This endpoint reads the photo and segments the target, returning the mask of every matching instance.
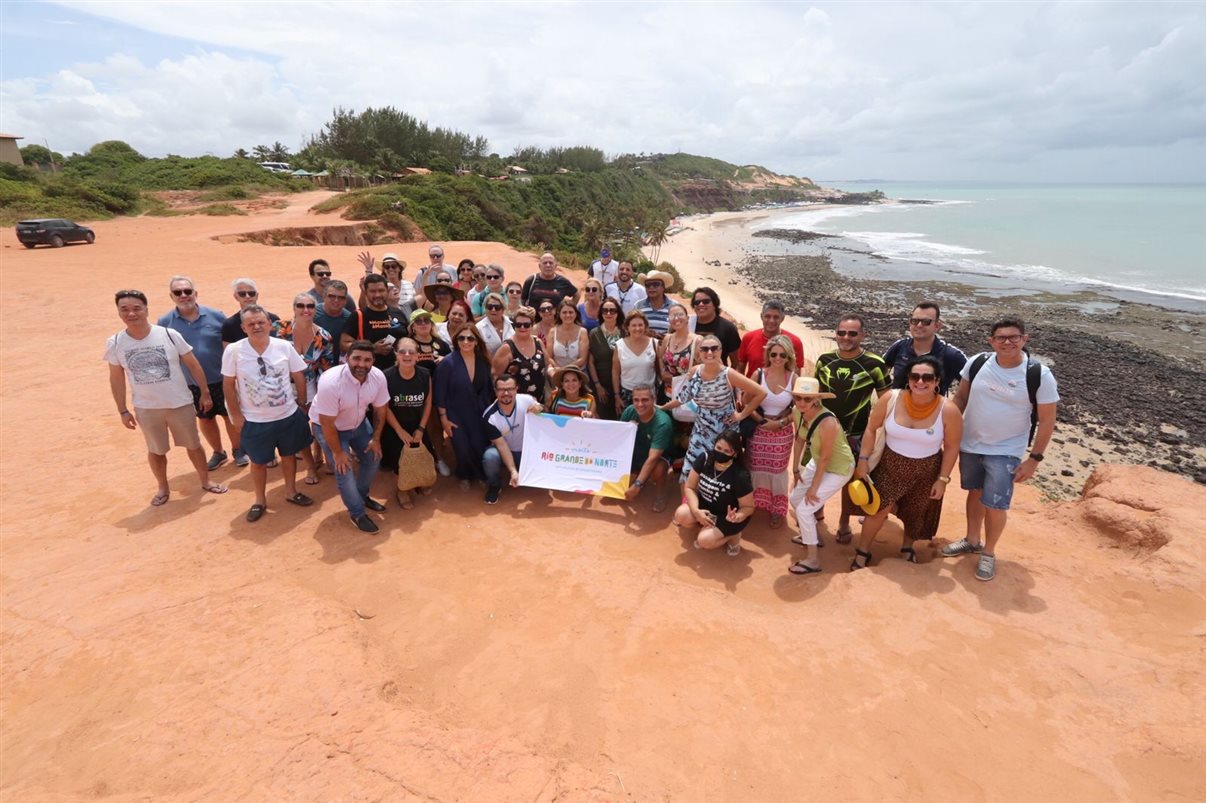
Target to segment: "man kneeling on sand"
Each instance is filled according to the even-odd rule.
[[[123,426],[132,430],[141,425],[147,446],[150,468],[158,484],[157,492],[151,501],[151,506],[161,506],[169,500],[170,492],[167,475],[167,453],[170,449],[169,434],[178,446],[184,446],[195,468],[203,490],[217,494],[226,493],[227,487],[209,481],[205,453],[199,438],[191,391],[181,371],[181,365],[188,369],[200,389],[199,410],[209,410],[213,404],[203,370],[188,344],[178,332],[149,323],[147,297],[138,290],[123,290],[114,295],[119,315],[126,325],[125,330],[109,337],[104,358],[110,363],[110,387]],[[126,405],[127,376],[131,387],[133,413]]]
[[[382,454],[381,441],[389,401],[388,384],[382,371],[374,367],[373,344],[365,340],[354,340],[347,349],[346,363],[325,371],[319,378],[317,393],[311,406],[309,416],[314,435],[322,447],[327,460],[335,470],[340,495],[354,523],[362,532],[377,533],[380,527],[366,514],[366,508],[378,512],[385,510],[385,505],[369,497],[370,486],[378,470]],[[373,424],[366,419],[366,412],[370,404],[373,409]],[[353,470],[352,455],[358,459]]]

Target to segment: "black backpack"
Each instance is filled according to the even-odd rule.
[[[1037,394],[1041,381],[1041,363],[1027,355],[1026,372],[1026,380],[1028,395],[1032,406],[1031,425],[1028,440],[1028,445],[1033,441],[1038,422]],[[985,352],[977,355],[972,361],[968,377],[969,391],[971,383],[992,354]]]

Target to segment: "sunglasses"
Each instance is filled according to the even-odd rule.
[[[860,335],[862,331],[856,330],[835,330],[835,335],[838,337],[856,337]]]
[[[334,301],[346,301],[347,297],[346,295],[335,295],[329,294],[325,296],[326,299]]]
[[[412,326],[421,325],[432,325],[432,320],[428,317],[423,317],[416,320],[411,323]]]
[[[910,318],[909,322],[911,325],[928,326],[934,323],[934,318]]]
[[[455,337],[458,343],[468,342],[475,343],[477,342],[477,338],[473,336],[469,335],[463,335]]]
[[[515,329],[529,329],[534,325],[530,322],[521,322],[517,321],[512,323]]]
[[[185,297],[193,295],[194,291],[193,289],[178,289],[174,290],[171,290],[172,295],[178,297]]]
[[[485,279],[486,275],[483,273],[476,273],[472,274],[474,279]]]
[[[554,311],[554,307],[542,307],[538,309],[541,314],[550,313]]]
[[[504,277],[499,274],[485,274],[485,278],[489,280],[500,280]]]
[[[710,353],[719,351],[720,346],[716,345],[712,345],[708,346],[700,346],[699,351],[706,353]]]
[[[503,305],[497,304],[487,304],[484,308],[488,311],[500,311],[504,309]]]
[[[257,357],[257,361],[259,365],[259,370],[262,376],[266,376],[268,372],[263,357]]]
[[[619,310],[611,308],[605,308],[601,311],[603,315],[619,315]]]
[[[700,299],[696,299],[692,301],[692,305],[697,307],[700,306],[705,306],[711,304],[711,299],[705,298]]]
[[[645,284],[646,288],[660,288],[664,287],[663,282],[659,281],[647,281]]]
[[[508,295],[513,295],[517,296],[521,294],[521,290],[514,289],[512,290],[508,290],[506,291]]]
[[[1023,336],[1021,335],[995,335],[990,338],[995,342],[1000,344],[1007,343],[1016,343],[1020,342]]]
[[[789,356],[785,353],[772,353],[768,355],[772,359],[785,359]]]
[[[399,349],[395,352],[399,355],[416,355],[418,354],[417,350],[408,348]]]
[[[316,271],[314,276],[321,277],[331,277],[333,272],[329,271]]]
[[[239,297],[246,298],[250,298],[258,296],[258,291],[236,291],[235,295]]]
[[[584,292],[589,293],[597,293],[599,292],[599,288],[595,287],[589,287],[585,288]]]
[[[919,382],[924,384],[928,384],[936,381],[936,374],[930,373],[909,372],[908,377],[909,381],[914,382]]]
[[[446,284],[450,284],[453,280],[450,278],[437,278],[436,283]]]
[[[316,309],[317,304],[310,302],[312,303],[295,303],[294,306],[297,309]]]

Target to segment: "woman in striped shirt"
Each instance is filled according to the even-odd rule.
[[[554,382],[556,389],[548,406],[548,412],[555,414],[588,418],[595,417],[597,410],[594,396],[586,391],[588,377],[581,368],[572,365],[559,369],[554,375]]]

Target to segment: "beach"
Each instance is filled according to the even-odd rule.
[[[1035,482],[1053,499],[1077,497],[1094,466],[1103,462],[1144,464],[1206,480],[1206,409],[1198,399],[1206,382],[1206,315],[1110,299],[1089,292],[1006,295],[974,284],[948,281],[848,277],[834,269],[833,251],[807,255],[794,252],[799,242],[823,243],[827,239],[807,232],[756,229],[783,210],[755,210],[683,218],[684,231],[674,236],[660,254],[682,273],[688,288],[708,283],[721,293],[724,308],[756,326],[762,299],[774,296],[784,301],[790,314],[785,327],[802,337],[809,359],[836,347],[831,333],[841,315],[851,312],[865,316],[868,335],[863,346],[879,354],[907,332],[906,319],[916,301],[929,298],[941,304],[946,327],[940,336],[971,354],[988,350],[987,335],[991,321],[1002,314],[1020,314],[1028,325],[1031,351],[1052,368],[1064,397],[1054,444]],[[795,207],[801,211],[826,207]]]
[[[974,580],[975,560],[936,558],[937,547],[964,534],[963,495],[952,482],[938,537],[916,566],[900,560],[901,527],[893,520],[879,533],[871,569],[848,574],[852,550],[832,542],[838,505],[829,504],[820,576],[790,576],[793,531],[753,519],[738,558],[698,550],[642,497],[632,504],[528,488],[507,490],[495,507],[448,479],[404,514],[394,503],[390,475],[378,476],[373,496],[388,501],[380,535],[366,536],[351,526],[331,478],[310,489],[311,509],[284,504],[279,472],[269,473],[267,516],[250,525],[251,476],[229,464],[212,475],[232,489],[223,497],[202,493],[181,449],[168,454],[172,501],[155,509],[142,436],[119,425],[101,354],[106,338],[122,328],[111,300],[116,289],[140,288],[150,297],[152,320],[169,309],[168,277],[191,274],[203,303],[232,312],[231,279],[254,277],[266,308],[284,314],[314,257],[328,258],[337,278],[356,279],[359,243],[277,247],[246,240],[255,231],[347,229],[348,221],[308,210],[328,194],[306,192],[236,217],[140,217],[97,222],[95,245],[26,251],[10,229],[0,232],[6,291],[0,337],[3,410],[0,543],[0,794],[11,800],[791,801],[804,799],[953,801],[1063,798],[1069,801],[1206,799],[1206,694],[1201,671],[1206,599],[1206,546],[1199,535],[1204,486],[1152,467],[1096,465],[1088,493],[1054,502],[1030,484],[1018,489],[992,583]],[[677,236],[662,251],[688,282],[714,285],[727,312],[756,327],[759,285],[777,268],[745,265],[731,215]],[[444,243],[449,260],[498,261],[520,281],[535,271],[537,256],[496,243]],[[67,287],[82,308],[67,344],[32,339]],[[819,354],[833,325],[794,297],[792,327]],[[409,279],[426,260],[427,242],[368,247],[401,255]]]

